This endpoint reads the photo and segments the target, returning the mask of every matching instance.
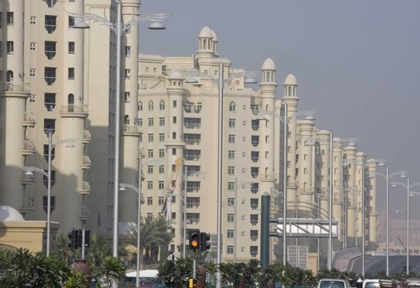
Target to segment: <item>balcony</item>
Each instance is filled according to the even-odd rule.
[[[90,188],[89,182],[85,181],[83,181],[80,190],[79,188],[79,193],[83,195],[89,195],[91,191],[91,186]]]
[[[26,213],[34,211],[35,198],[31,197],[29,198],[23,198],[22,201],[22,208],[20,210],[21,213]]]
[[[123,135],[128,136],[140,136],[142,132],[141,127],[137,125],[124,124],[123,129]]]
[[[89,220],[90,218],[90,213],[87,207],[82,207],[81,213],[80,215],[80,219],[83,220]]]
[[[201,142],[201,135],[199,134],[184,134],[184,141],[186,145],[199,145]]]
[[[202,108],[202,105],[200,104],[195,105],[197,104],[184,103],[186,104],[183,104],[184,110],[187,113],[200,113]]]
[[[35,154],[35,147],[32,141],[25,140],[27,141],[23,141],[23,147],[22,152],[21,150],[23,156],[30,156]]]
[[[275,181],[277,180],[277,176],[273,174],[263,174],[261,175],[260,176],[260,180],[263,182],[268,182]]]
[[[24,83],[6,82],[0,82],[0,91],[20,92],[22,92],[26,93],[30,92],[30,87],[29,83]]]
[[[34,177],[35,179],[34,175],[26,175],[25,172],[22,172],[21,180],[21,184],[24,185],[30,184],[34,182],[35,181]]]
[[[60,115],[63,117],[75,117],[86,118],[88,114],[88,106],[86,105],[78,105],[70,104],[68,105],[63,105],[61,106]]]
[[[304,188],[300,188],[298,189],[298,193],[301,195],[310,195],[314,194],[314,188],[308,187]]]
[[[24,112],[22,123],[22,126],[25,127],[34,127],[36,123],[34,116],[33,118],[33,113],[29,112]]]
[[[83,134],[81,141],[83,144],[87,144],[91,143],[92,139],[92,137],[90,131],[86,130],[85,131],[84,129]]]
[[[92,168],[91,167],[91,161],[89,156],[82,156],[82,161],[81,168],[85,170],[88,169]]]
[[[184,128],[187,129],[199,129],[201,126],[201,119],[191,118],[184,118]]]

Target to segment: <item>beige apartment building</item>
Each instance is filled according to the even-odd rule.
[[[111,22],[115,21],[116,7],[112,0],[35,1],[3,0],[0,7],[1,16],[0,157],[0,199],[0,205],[8,205],[20,211],[26,220],[46,220],[46,177],[39,173],[32,177],[23,173],[24,167],[31,166],[46,170],[48,149],[46,131],[54,131],[53,142],[57,144],[52,153],[52,221],[59,222],[62,233],[81,226],[106,235],[112,235],[113,206],[115,97],[121,94],[121,171],[120,182],[138,186],[138,157],[141,152],[144,157],[142,189],[145,201],[142,207],[143,217],[162,214],[167,216],[175,236],[171,249],[178,254],[177,246],[182,244],[184,224],[188,230],[197,229],[216,235],[217,130],[219,62],[223,63],[224,86],[223,229],[223,259],[227,261],[244,261],[259,257],[260,197],[265,191],[272,195],[272,217],[280,217],[282,209],[283,150],[284,144],[282,133],[283,102],[288,104],[287,175],[288,217],[311,218],[327,218],[329,174],[332,170],[334,191],[333,216],[340,221],[341,232],[335,247],[361,245],[362,191],[366,190],[366,233],[369,247],[376,248],[376,179],[367,177],[376,169],[376,162],[357,150],[355,144],[338,138],[333,139],[333,167],[329,167],[329,131],[318,129],[311,114],[298,113],[298,80],[289,74],[279,90],[276,65],[270,58],[262,62],[261,82],[257,91],[246,86],[247,71],[233,67],[231,61],[218,54],[218,40],[215,32],[206,27],[199,32],[198,47],[192,47],[193,57],[167,57],[143,54],[138,55],[138,29],[135,25],[123,36],[122,87],[119,94],[115,89],[116,37],[109,28],[90,21],[88,30],[74,29],[75,20],[66,12],[105,15]],[[120,192],[120,222],[136,222],[137,196],[134,191]],[[134,12],[139,14],[140,0],[123,0],[123,21],[127,23]],[[277,239],[272,239],[273,262],[279,254]],[[313,242],[301,241],[297,245],[308,245],[310,252],[317,252]],[[74,147],[59,145],[63,139],[75,139]],[[154,167],[152,160],[164,160],[164,166]],[[186,199],[187,217],[183,219],[183,204]],[[212,249],[216,249],[216,237],[212,237]],[[360,168],[363,161],[367,161],[365,172]],[[188,196],[184,200],[184,187]]]

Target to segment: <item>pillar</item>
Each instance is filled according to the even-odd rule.
[[[343,149],[346,160],[346,164],[344,166],[347,176],[346,190],[345,194],[347,195],[347,217],[346,221],[347,237],[347,247],[355,247],[355,236],[356,204],[356,194],[357,192],[355,183],[356,175],[356,169],[357,165],[355,157],[356,151],[357,149],[355,145],[349,145]]]
[[[339,221],[339,225],[340,229],[338,237],[338,242],[336,239],[334,242],[334,250],[340,247],[339,241],[343,241],[343,232],[345,227],[343,227],[343,177],[343,151],[342,149],[343,145],[343,141],[339,138],[333,138],[333,165],[331,173],[333,173],[333,218]]]
[[[368,170],[367,189],[368,193],[367,198],[367,203],[369,219],[369,227],[368,225],[369,233],[369,238],[368,250],[375,251],[377,247],[377,242],[376,238],[377,230],[377,219],[378,213],[376,207],[376,202],[377,198],[376,191],[376,181],[377,163],[375,159],[371,159],[367,161]]]

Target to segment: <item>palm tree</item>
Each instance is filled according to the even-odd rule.
[[[96,267],[100,266],[102,259],[106,256],[112,255],[110,253],[110,252],[112,248],[109,241],[103,236],[96,234],[98,233],[93,233],[91,237],[90,245],[88,249],[87,250],[87,254],[90,264]]]
[[[76,251],[68,246],[68,237],[62,234],[57,239],[55,245],[51,252],[51,256],[62,260],[66,262],[66,263],[70,263],[70,260],[75,258],[76,254]]]
[[[87,284],[88,286],[88,278],[84,273],[77,271],[73,270],[66,283],[65,288],[79,288],[86,287]]]
[[[99,269],[100,275],[106,278],[108,281],[117,282],[117,283],[121,280],[125,278],[126,272],[126,268],[117,258],[110,256],[106,256],[103,260]]]

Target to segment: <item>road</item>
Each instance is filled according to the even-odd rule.
[[[386,256],[379,256],[365,255],[365,273],[368,273],[372,275],[375,275],[381,271],[386,271]],[[402,273],[403,269],[406,264],[406,255],[391,255],[389,264],[390,270],[390,275],[397,273]],[[348,271],[353,271],[357,273],[361,273],[362,267],[361,256],[350,261],[348,268]],[[410,256],[410,264],[412,272],[420,273],[420,256]]]

